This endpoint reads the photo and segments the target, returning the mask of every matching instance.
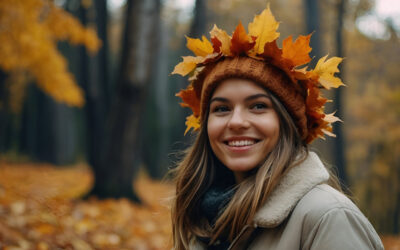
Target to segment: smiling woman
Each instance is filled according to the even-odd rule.
[[[183,61],[176,66],[173,73],[190,76],[190,85],[177,95],[183,99],[182,106],[191,108],[193,114],[187,118],[186,125],[198,131],[195,141],[175,170],[176,178],[176,193],[172,210],[174,249],[372,249],[383,249],[382,243],[374,229],[357,207],[341,192],[338,184],[314,152],[309,152],[307,145],[316,138],[326,135],[333,136],[331,123],[340,120],[331,114],[324,114],[324,105],[328,100],[323,97],[320,88],[336,88],[344,84],[334,74],[341,59],[322,57],[313,70],[299,69],[301,65],[307,64],[311,59],[308,54],[311,50],[309,43],[310,36],[300,36],[294,43],[291,37],[284,40],[282,49],[278,48],[276,41],[280,34],[276,32],[279,24],[267,8],[249,24],[249,35],[240,23],[231,37],[215,26],[211,32],[211,44],[204,36],[202,40],[188,38],[188,47],[197,57],[183,57]]]
[[[209,115],[207,125],[210,145],[214,153],[221,162],[223,164],[234,173],[237,182],[243,180],[247,172],[255,168],[271,151],[278,141],[279,131],[279,121],[278,116],[272,105],[272,102],[268,93],[263,88],[248,80],[231,78],[224,81],[217,87],[210,101]]]

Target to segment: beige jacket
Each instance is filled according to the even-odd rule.
[[[384,249],[381,240],[368,220],[360,211],[346,196],[324,183],[328,180],[329,174],[316,154],[311,152],[308,157],[302,164],[292,169],[281,181],[262,208],[256,214],[253,225],[247,225],[231,244],[230,250],[248,249],[252,250],[271,249],[287,250],[296,249],[324,249],[328,250],[335,249],[343,250],[352,249]],[[193,241],[190,249],[197,250],[208,249],[198,241]]]

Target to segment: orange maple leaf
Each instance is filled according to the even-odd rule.
[[[282,57],[291,61],[292,63],[292,67],[299,66],[307,63],[311,61],[311,59],[309,55],[309,53],[312,49],[309,45],[311,34],[310,34],[306,36],[299,36],[295,41],[294,43],[292,40],[292,36],[287,37],[283,42],[282,53]]]
[[[262,54],[261,55],[262,57],[275,58],[280,58],[282,54],[282,50],[277,46],[276,40],[273,40],[275,41],[265,43],[264,50]]]
[[[179,104],[183,107],[190,107],[196,117],[199,116],[200,112],[200,101],[197,96],[195,91],[191,84],[189,85],[187,89],[182,90],[178,93],[175,95],[181,98],[183,102]]]
[[[240,21],[234,32],[232,36],[230,49],[233,54],[236,55],[240,55],[245,53],[255,46],[255,38],[248,36],[246,32],[244,27]]]
[[[328,100],[320,95],[320,91],[318,87],[314,86],[308,88],[308,94],[306,102],[306,106],[311,110],[318,110],[322,108],[323,106]]]

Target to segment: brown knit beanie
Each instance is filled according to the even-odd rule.
[[[200,118],[205,119],[209,103],[212,94],[216,87],[224,80],[231,78],[238,78],[251,80],[265,88],[280,100],[294,121],[303,140],[307,135],[307,122],[305,102],[304,91],[300,87],[296,88],[296,84],[292,83],[288,76],[283,71],[264,61],[257,60],[249,57],[234,57],[232,58],[226,58],[213,64],[207,66],[198,77],[194,83],[194,87],[198,96],[200,97]]]

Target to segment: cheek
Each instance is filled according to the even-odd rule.
[[[262,126],[259,126],[260,131],[264,131],[262,133],[266,136],[272,138],[275,143],[278,139],[280,131],[280,126],[278,117],[274,115],[275,116],[271,116],[267,118],[269,119],[264,119],[262,123],[258,123]]]
[[[211,142],[219,137],[223,130],[223,125],[219,119],[213,119],[211,116],[208,120],[207,125],[207,130],[208,136]]]

